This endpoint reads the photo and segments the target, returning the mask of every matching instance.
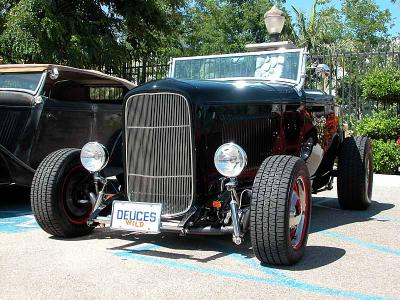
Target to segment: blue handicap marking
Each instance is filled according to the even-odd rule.
[[[30,210],[0,210],[0,233],[20,233],[38,229],[39,227],[35,219]]]
[[[215,250],[225,254],[234,260],[248,266],[251,269],[255,269],[261,272],[261,275],[250,275],[245,273],[217,268],[177,261],[173,259],[161,258],[145,255],[145,251],[156,251],[162,247],[158,245],[150,244],[144,244],[146,245],[129,247],[114,254],[125,259],[131,259],[155,265],[190,271],[200,273],[231,279],[238,279],[255,283],[259,283],[273,285],[280,287],[300,290],[318,294],[351,299],[366,300],[387,300],[388,298],[350,291],[343,290],[339,288],[332,288],[321,286],[303,281],[285,274],[279,270],[261,265],[261,263],[254,258],[250,258],[244,255],[235,252],[221,244],[215,246]]]

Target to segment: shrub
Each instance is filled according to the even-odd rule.
[[[386,103],[390,103],[400,101],[400,69],[392,67],[387,67],[383,68],[376,68],[371,72],[366,75],[361,82],[362,92],[363,96],[369,100],[381,101]]]
[[[357,135],[362,136],[366,136],[374,140],[380,140],[387,141],[391,140],[396,141],[400,136],[400,118],[396,117],[395,115],[388,111],[380,111],[374,113],[372,117],[366,117],[359,121],[356,128]]]
[[[390,141],[372,140],[373,154],[373,160],[374,172],[378,173],[387,174],[393,174],[397,173],[400,166],[400,145],[397,145],[395,141]]]

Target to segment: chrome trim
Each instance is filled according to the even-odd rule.
[[[150,191],[151,193],[144,193],[138,190],[137,194],[141,194],[150,196],[157,196],[160,203],[179,203],[177,198],[175,202],[165,199],[159,199],[164,195],[168,197],[188,197],[188,200],[185,199],[184,210],[182,210],[183,205],[178,206],[179,211],[170,213],[163,213],[162,218],[168,218],[180,216],[188,212],[192,205],[194,200],[195,191],[194,170],[194,156],[192,124],[192,118],[189,103],[186,97],[176,93],[162,92],[158,93],[147,93],[135,94],[128,98],[125,104],[125,112],[124,117],[125,123],[125,158],[126,164],[125,169],[126,189],[128,200],[132,202],[130,186],[129,176],[135,176],[150,179],[170,179],[172,178],[190,180],[187,186],[184,186],[183,191],[186,192],[186,188],[190,193],[181,195],[177,194],[168,195],[164,191],[179,187],[176,183],[155,183],[160,186],[152,186]],[[163,165],[168,169],[169,174],[160,175],[156,174],[138,174],[129,172],[131,164],[128,154],[128,147],[129,129],[139,129],[137,130],[147,129],[151,130],[158,129],[170,129],[173,128],[187,128],[188,139],[190,144],[189,148],[184,148],[190,151],[190,155],[184,159],[190,160],[189,170],[189,174],[170,174],[173,170],[173,163]],[[182,125],[172,125],[160,126],[160,124],[154,123],[158,126],[129,126],[128,121],[128,117],[129,113],[128,108],[132,100],[141,97],[158,97],[160,96],[173,96],[183,100],[186,106],[185,110],[188,115],[183,115],[182,120],[187,118],[188,124]],[[149,162],[149,166],[152,168],[152,172],[159,171],[158,164],[162,163],[160,155],[155,152],[153,154],[158,161]],[[144,108],[148,114],[157,114],[163,117],[163,108],[158,107],[156,113],[150,105]],[[157,148],[162,141],[161,137],[165,138],[167,135],[153,137],[151,141],[155,143],[151,149]],[[170,153],[166,155],[172,155],[177,162],[182,158],[176,153]],[[173,112],[171,107],[167,107],[170,113],[182,113],[177,111]],[[149,121],[145,120],[145,125],[151,125]],[[139,168],[145,169],[146,163]],[[162,121],[172,121],[167,118]],[[140,151],[138,147],[136,151]]]
[[[302,56],[300,61],[301,65],[299,67],[299,73],[298,78],[300,78],[299,82],[294,86],[294,88],[300,97],[301,96],[302,96],[304,86],[306,78],[306,69],[307,57],[307,53],[304,51],[301,52]]]
[[[102,144],[96,141],[92,142],[89,142],[85,144],[82,148],[80,152],[80,160],[83,167],[88,171],[92,173],[95,173],[100,171],[104,169],[107,165],[109,161],[110,157],[109,153],[106,147]],[[91,144],[95,145],[100,148],[103,152],[105,160],[104,161],[100,169],[95,171],[91,171],[87,169],[82,160],[82,152],[85,147],[90,144]]]

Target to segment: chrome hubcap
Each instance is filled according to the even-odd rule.
[[[308,200],[308,193],[304,177],[300,175],[295,181],[293,185],[290,201],[289,231],[291,243],[293,248],[297,249],[302,245],[306,230],[307,224],[309,205]]]

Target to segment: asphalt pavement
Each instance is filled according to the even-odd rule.
[[[244,244],[235,247],[229,236],[223,237],[192,236],[184,237],[169,234],[147,235],[101,229],[97,229],[89,236],[67,240],[51,237],[38,227],[30,210],[27,190],[0,190],[0,299],[7,299],[279,299],[321,299],[338,298],[361,299],[400,299],[400,176],[374,175],[373,203],[368,211],[344,211],[339,209],[335,190],[319,194],[313,198],[312,224],[306,254],[301,262],[294,266],[279,268],[261,265],[253,255],[248,237]]]

